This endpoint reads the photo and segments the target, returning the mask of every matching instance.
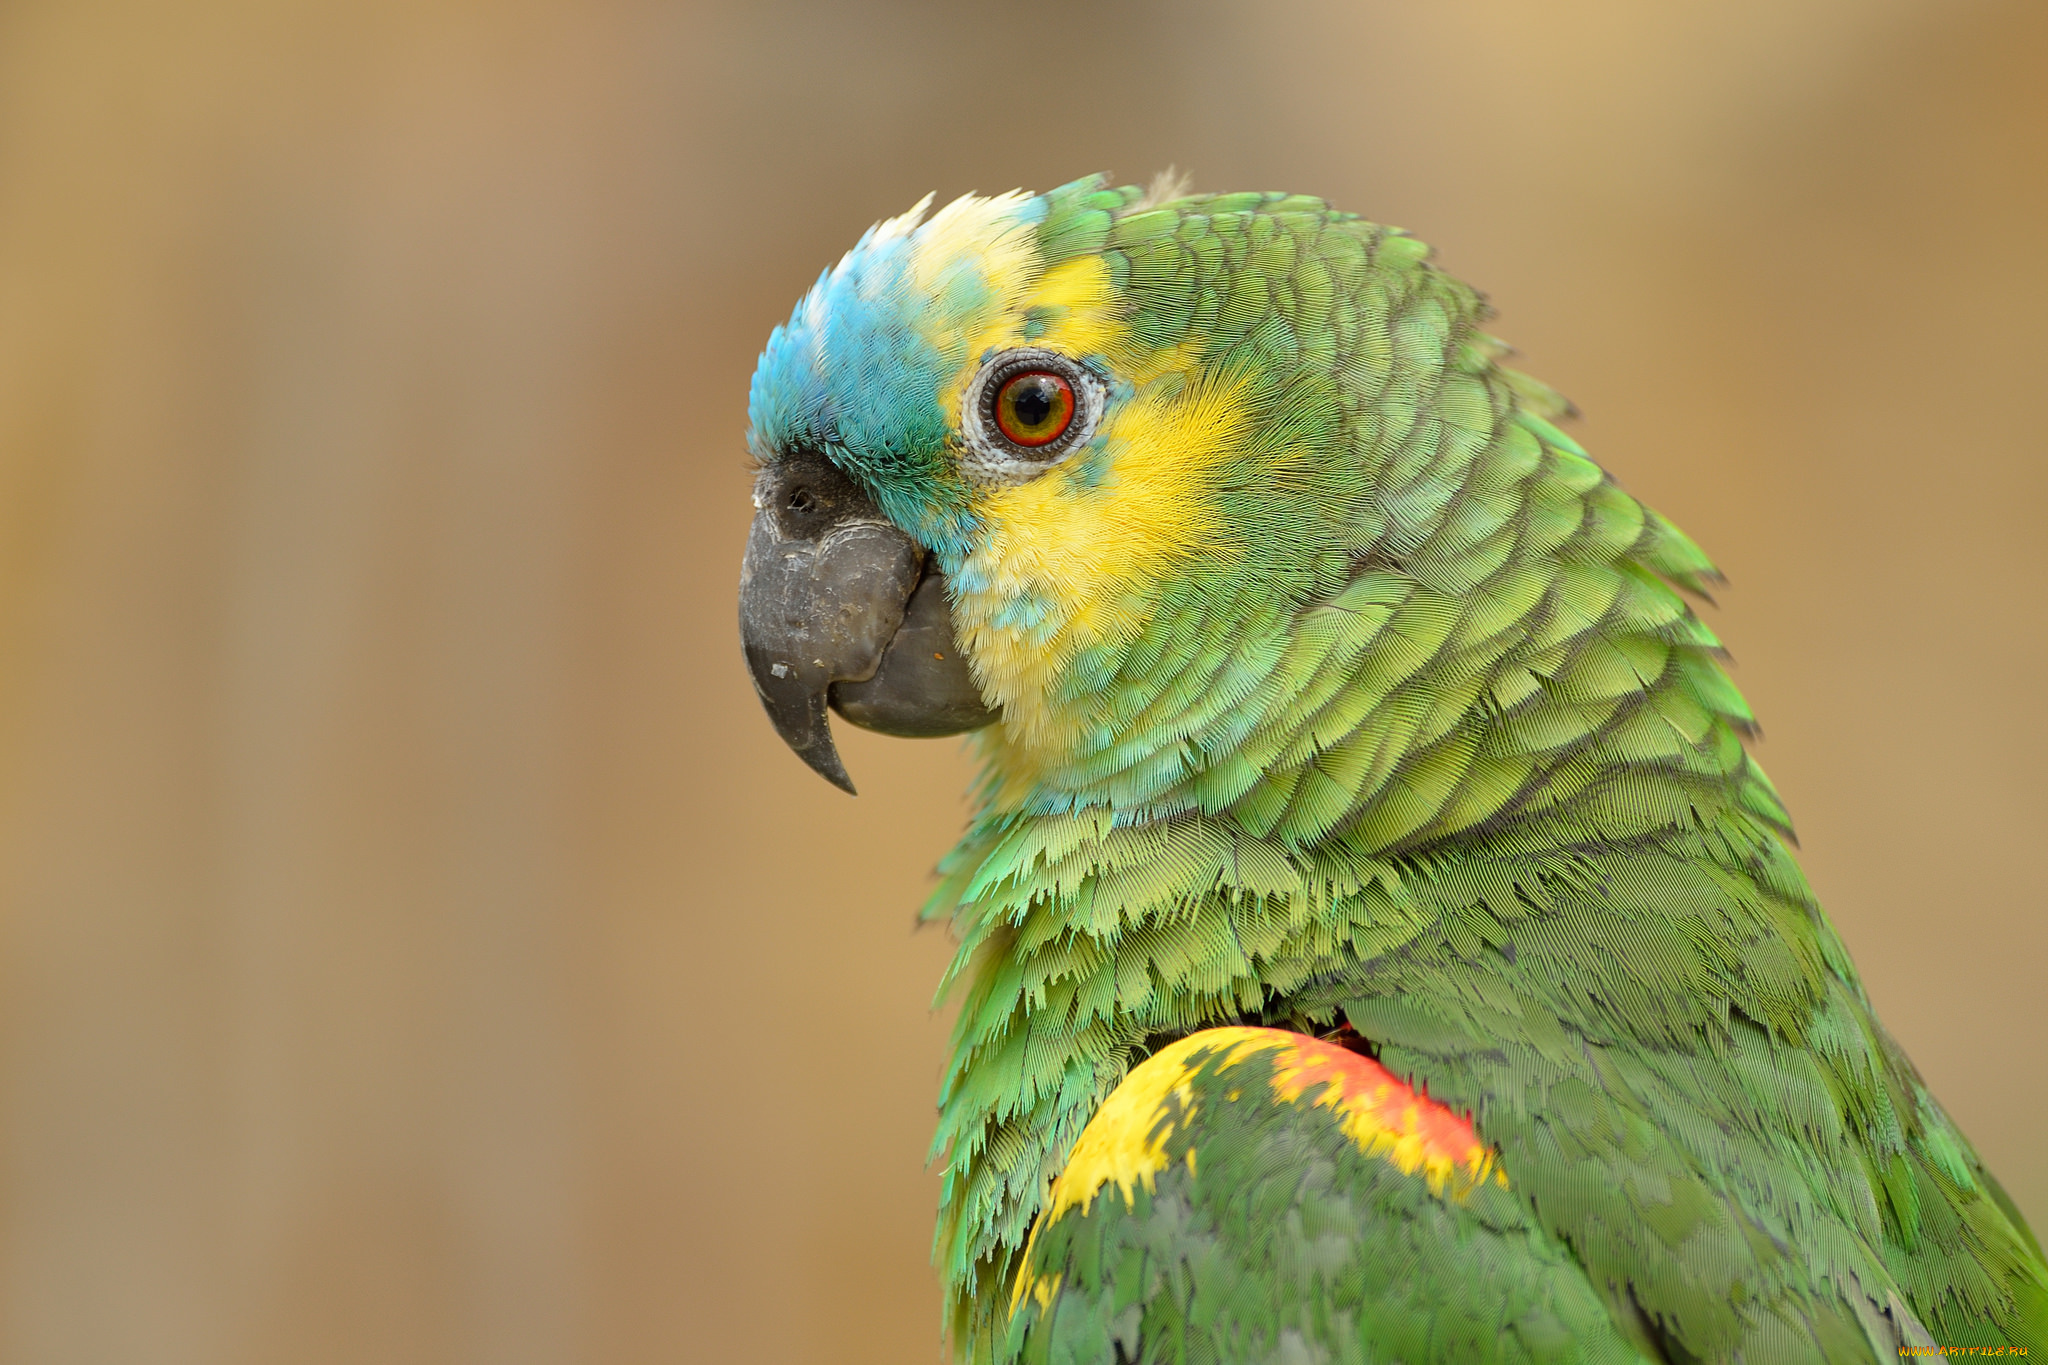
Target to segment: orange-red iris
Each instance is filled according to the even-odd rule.
[[[1059,439],[1071,426],[1075,412],[1075,396],[1070,382],[1058,373],[1042,370],[1020,372],[1004,381],[996,396],[994,410],[996,423],[1003,436],[1015,445],[1029,449],[1045,446]]]

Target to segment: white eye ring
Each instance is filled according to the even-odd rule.
[[[970,477],[1011,484],[1029,481],[1057,464],[1092,439],[1104,407],[1108,386],[1092,370],[1067,356],[1043,348],[1025,347],[1001,351],[988,359],[968,385],[962,398],[961,429],[967,449],[963,464]],[[1055,439],[1038,446],[1025,446],[1003,435],[994,407],[1004,385],[1013,377],[1037,371],[1052,373],[1065,380],[1073,395],[1074,410],[1070,423]]]

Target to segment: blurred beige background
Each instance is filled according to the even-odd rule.
[[[844,737],[862,797],[845,799],[781,750],[747,688],[732,619],[748,487],[740,439],[753,354],[806,285],[868,224],[917,198],[1183,165],[1206,187],[1308,190],[1416,231],[1495,299],[1528,367],[1577,399],[1593,452],[1716,553],[1734,581],[1716,618],[1771,737],[1760,752],[1799,817],[1808,866],[1892,1027],[2038,1225],[2048,1224],[2048,710],[2048,422],[2048,13],[2032,0],[1756,0],[1190,4],[276,0],[263,4],[21,0],[0,10],[0,1359],[11,1365],[424,1362],[938,1361],[927,1142],[945,1024],[927,1005],[947,944],[910,926],[930,866],[959,828],[968,769],[955,745]]]

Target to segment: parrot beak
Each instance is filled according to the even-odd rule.
[[[821,457],[802,456],[764,467],[755,482],[753,519],[742,567],[738,615],[744,655],[756,690],[778,734],[812,769],[848,793],[855,791],[831,737],[827,706],[862,727],[912,738],[960,733],[994,721],[955,642],[943,577],[918,545],[891,522],[849,478]]]

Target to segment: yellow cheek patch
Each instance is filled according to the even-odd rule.
[[[1136,353],[1109,265],[1095,254],[1044,266],[1018,196],[961,199],[936,212],[912,233],[911,281],[920,291],[938,291],[955,271],[972,271],[990,293],[988,306],[958,321],[967,361],[939,395],[943,410],[957,418],[963,395],[988,354],[1026,345],[1108,363],[1117,385],[1130,395],[1104,414],[1092,449],[1079,451],[1038,479],[981,491],[975,506],[988,533],[955,583],[955,621],[985,693],[1002,708],[1012,778],[1027,785],[1071,756],[1085,717],[1061,716],[1050,701],[1057,679],[1078,652],[1104,641],[1130,641],[1142,628],[1159,581],[1190,560],[1230,559],[1238,549],[1215,504],[1216,467],[1238,453],[1252,425],[1247,383],[1241,375],[1201,372],[1203,341]]]
[[[1055,680],[1077,651],[1104,641],[1129,642],[1142,630],[1159,581],[1193,559],[1229,560],[1242,550],[1213,500],[1217,466],[1236,455],[1251,425],[1245,383],[1231,376],[1207,376],[1174,390],[1143,390],[1106,416],[1098,435],[1102,454],[1082,451],[1036,480],[987,490],[976,500],[987,538],[971,556],[954,613],[984,689],[1003,709],[1007,736],[1042,766],[1066,754],[1074,719],[1062,720],[1048,704]]]

